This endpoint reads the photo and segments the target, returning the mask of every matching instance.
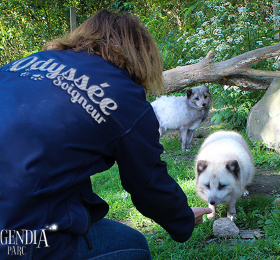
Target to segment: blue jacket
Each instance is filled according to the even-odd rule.
[[[186,241],[191,235],[194,225],[194,217],[191,209],[188,205],[186,196],[177,183],[168,175],[165,162],[161,161],[162,147],[159,143],[158,123],[152,108],[146,100],[143,88],[132,81],[126,70],[120,70],[99,56],[70,50],[40,52],[0,68],[0,232],[0,259],[46,259],[70,259],[76,247],[78,236],[86,233],[90,223],[102,218],[108,213],[108,204],[92,192],[90,176],[108,169],[117,161],[123,187],[130,193],[133,203],[142,214],[154,220],[167,230],[173,239],[180,242]]]

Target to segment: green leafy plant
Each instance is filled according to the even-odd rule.
[[[263,145],[261,141],[257,141],[259,142],[255,142],[253,147],[252,152],[255,161],[255,165],[262,168],[275,168],[275,170],[280,170],[280,157],[278,153],[271,149],[270,149]]]
[[[234,126],[235,129],[240,130],[245,128],[246,126],[248,116],[251,109],[263,95],[265,91],[248,92],[236,87],[214,85],[211,87],[211,91],[214,101],[215,99],[215,103],[213,106],[215,112],[211,120],[213,123],[218,124],[221,122],[227,122]]]

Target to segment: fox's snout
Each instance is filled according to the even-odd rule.
[[[208,203],[214,206],[220,204],[220,200],[221,201],[218,197],[214,195],[215,196],[209,196],[208,199]]]

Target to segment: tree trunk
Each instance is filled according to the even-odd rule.
[[[265,90],[267,89],[275,77],[280,78],[280,71],[268,71],[252,69],[249,67],[253,64],[265,59],[277,56],[280,56],[280,43],[274,45],[253,50],[240,55],[225,61],[214,63],[214,52],[210,51],[204,59],[195,64],[179,67],[169,70],[163,72],[163,77],[165,89],[165,93],[174,92],[184,88],[192,86],[201,83],[212,83],[237,86],[248,91]]]

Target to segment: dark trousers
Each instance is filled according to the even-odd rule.
[[[84,259],[91,260],[151,260],[151,256],[147,242],[144,236],[140,232],[133,229],[125,225],[118,222],[106,219],[101,220],[92,224],[86,236],[87,237],[79,236],[79,241],[77,249],[72,259],[75,260],[80,260]]]

